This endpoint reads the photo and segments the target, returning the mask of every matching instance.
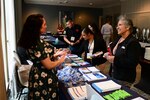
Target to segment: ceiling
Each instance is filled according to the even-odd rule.
[[[26,3],[37,4],[53,5],[68,6],[79,7],[83,7],[98,8],[103,8],[110,7],[118,5],[120,5],[121,0],[24,0]]]

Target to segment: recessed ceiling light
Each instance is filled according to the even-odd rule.
[[[91,2],[88,4],[91,6],[94,4]]]
[[[64,3],[68,3],[68,0],[64,0]]]

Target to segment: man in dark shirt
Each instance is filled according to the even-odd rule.
[[[66,26],[67,26],[64,31],[64,34],[67,34],[64,36],[64,40],[68,45],[69,43],[69,49],[70,49],[72,54],[77,54],[76,50],[77,52],[77,49],[79,49],[82,37],[81,34],[81,26],[77,24],[74,24],[72,20],[70,19],[66,22]]]

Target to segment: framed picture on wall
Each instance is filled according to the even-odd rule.
[[[61,24],[65,29],[66,23],[66,21],[70,19],[74,20],[74,13],[71,11],[59,11],[59,24]]]

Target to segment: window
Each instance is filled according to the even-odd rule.
[[[15,64],[14,63],[14,58],[13,51],[17,49],[14,48],[16,48],[16,44],[15,31],[15,26],[14,5],[14,0],[1,0],[1,27],[2,28],[1,31],[1,38],[2,42],[3,54],[4,68],[5,78],[6,88],[7,88],[9,83],[12,79],[12,75],[14,71]]]

